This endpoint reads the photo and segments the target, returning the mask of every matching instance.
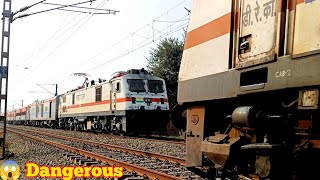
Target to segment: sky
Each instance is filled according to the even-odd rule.
[[[75,73],[88,73],[91,79],[103,78],[108,80],[115,71],[146,68],[150,50],[166,37],[174,37],[182,39],[184,30],[188,27],[189,17],[187,9],[191,10],[192,0],[96,0],[92,4],[88,3],[77,5],[83,7],[117,10],[117,14],[93,14],[97,13],[103,13],[107,11],[98,11],[75,8],[65,8],[65,10],[55,10],[16,19],[11,25],[8,94],[8,110],[21,107],[22,99],[25,106],[37,100],[41,100],[52,97],[44,88],[53,93],[55,92],[54,84],[58,84],[58,95],[82,85],[85,78],[71,75]],[[25,6],[39,2],[41,0],[12,0],[12,11],[15,12]],[[22,14],[29,14],[60,6],[46,4],[40,4],[14,16],[17,17]],[[46,3],[62,4],[67,5],[87,1],[85,0],[47,0]],[[0,2],[1,10],[4,2]],[[84,11],[92,13],[79,13]],[[80,12],[64,11],[71,10]]]

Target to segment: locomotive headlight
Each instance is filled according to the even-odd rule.
[[[304,91],[300,91],[299,96],[299,108],[302,109],[316,109],[318,106],[319,91],[317,90],[302,90]]]

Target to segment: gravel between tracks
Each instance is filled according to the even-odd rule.
[[[71,137],[84,139],[93,141],[103,143],[124,147],[136,149],[149,152],[173,156],[181,158],[186,158],[186,146],[183,144],[177,144],[161,142],[149,140],[142,140],[138,138],[127,138],[119,136],[113,136],[100,133],[81,132],[77,131],[72,131],[55,129],[41,128],[25,126],[16,126],[16,127],[33,130],[67,136]]]
[[[8,133],[7,136],[7,141],[9,144],[9,151],[13,153],[14,153],[14,157],[12,157],[8,158],[15,161],[19,164],[21,172],[19,179],[23,180],[24,179],[30,179],[25,177],[26,170],[25,166],[26,162],[34,162],[40,165],[53,166],[62,166],[75,165],[67,159],[63,154],[65,151],[40,143],[36,142],[12,133]],[[42,179],[44,178],[32,178],[38,180]],[[2,159],[1,164],[4,162]],[[53,178],[49,179],[53,180]]]
[[[33,132],[28,132],[28,134],[52,141],[67,145],[73,147],[78,148],[98,154],[124,162],[132,164],[149,169],[168,174],[185,179],[202,179],[195,174],[191,172],[183,166],[179,164],[173,163],[166,161],[155,159],[150,157],[132,154],[116,150],[108,150],[104,148],[98,147],[92,145],[80,143],[53,137],[45,135],[41,135]]]

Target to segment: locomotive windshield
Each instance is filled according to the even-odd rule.
[[[144,80],[140,79],[129,79],[127,80],[129,87],[129,91],[134,92],[146,92],[145,85],[145,84]]]
[[[159,80],[148,80],[148,91],[154,93],[162,93],[164,92],[163,87],[163,82]]]

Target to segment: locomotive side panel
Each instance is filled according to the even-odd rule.
[[[231,14],[232,6],[232,1],[203,1],[199,0],[193,2],[193,8],[190,21],[183,55],[179,75],[179,81],[184,81],[222,72],[228,70],[229,66],[230,51],[229,50],[230,46],[231,26],[232,12]],[[192,68],[192,72],[188,70]],[[217,9],[214,11],[211,9]]]
[[[108,111],[110,114],[110,86],[107,82],[99,85],[93,86],[86,89],[79,90],[72,93],[65,94],[60,97],[59,118],[67,117],[73,117],[96,116],[101,116],[106,115]]]
[[[276,60],[276,56],[283,54],[283,32],[285,28],[285,9],[286,5],[284,0],[264,0],[260,1],[248,0],[241,0],[240,7],[240,20],[238,44],[238,55],[236,59],[235,66],[237,68],[242,68],[246,67],[260,64]]]
[[[297,3],[295,11],[294,37],[293,40],[293,56],[296,57],[318,53],[320,52],[320,35],[319,31],[320,27],[320,20],[319,22],[320,15],[319,11],[320,7],[320,0],[309,1],[297,0]]]

